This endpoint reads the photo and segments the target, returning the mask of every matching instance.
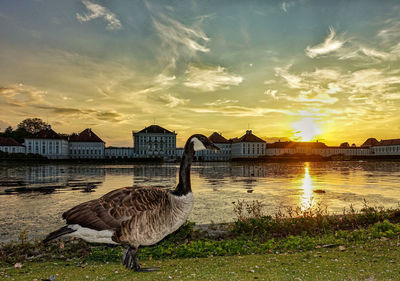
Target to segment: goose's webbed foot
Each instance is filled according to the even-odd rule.
[[[138,260],[137,253],[137,248],[130,247],[126,249],[125,249],[123,253],[122,263],[124,264],[127,269],[132,269],[137,272],[150,272],[157,271],[160,269],[157,267],[150,267],[144,268],[140,267],[140,264]]]

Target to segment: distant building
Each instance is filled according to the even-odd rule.
[[[386,140],[382,140],[377,144],[375,146],[371,147],[372,150],[374,155],[379,156],[400,156],[400,139],[390,139]]]
[[[14,139],[10,137],[0,137],[0,151],[6,152],[9,153],[25,153],[25,147]]]
[[[175,158],[176,144],[176,133],[168,130],[157,125],[151,125],[138,132],[133,132],[133,137],[134,149],[137,157],[142,158],[159,158],[167,160]]]
[[[363,147],[370,147],[375,146],[379,144],[379,141],[377,139],[373,138],[369,138],[360,146]]]
[[[50,159],[65,159],[69,158],[68,140],[58,134],[53,130],[52,130],[50,125],[45,125],[44,129],[36,133],[32,136],[25,139],[24,143],[26,148],[26,153],[30,153],[39,154],[46,157]]]
[[[267,156],[279,156],[299,154],[308,155],[317,155],[325,157],[336,156],[334,155],[353,156],[368,156],[370,153],[370,149],[365,147],[355,147],[355,145],[350,146],[347,142],[343,143],[339,146],[328,146],[323,143],[319,142],[298,142],[287,141],[283,142],[276,142],[271,144],[267,144]]]
[[[98,137],[89,127],[78,134],[72,134],[69,139],[69,150],[70,158],[87,159],[100,159],[104,158],[104,148],[105,144],[103,140]]]
[[[231,149],[232,158],[257,158],[265,155],[266,149],[266,142],[260,138],[254,135],[251,130],[247,130],[245,135],[244,135],[237,140],[232,142]]]
[[[181,148],[176,148],[175,153],[175,158],[178,159],[182,159],[184,151],[184,148],[180,147]]]
[[[134,152],[134,148],[130,147],[114,147],[110,146],[112,147],[106,147],[105,150],[105,158],[110,159],[118,159],[118,158],[122,159],[126,159],[133,158],[136,156]]]
[[[224,137],[220,134],[216,132],[214,132],[214,133],[210,135],[209,139],[217,146],[221,149],[217,151],[209,150],[209,149],[196,152],[196,156],[197,160],[204,161],[229,161],[231,158],[231,142],[230,142]]]
[[[298,142],[286,141],[284,142],[276,142],[271,144],[267,144],[267,150],[266,155],[270,156],[289,155],[297,154],[314,155],[318,155],[328,147],[325,144],[320,142]]]

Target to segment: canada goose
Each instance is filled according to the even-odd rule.
[[[81,238],[89,242],[112,244],[121,244],[125,246],[122,262],[127,268],[136,271],[154,271],[158,268],[141,268],[137,256],[138,246],[152,245],[160,241],[166,236],[174,232],[186,221],[193,206],[193,196],[191,188],[190,173],[191,164],[194,157],[195,151],[206,149],[220,149],[202,134],[195,134],[188,139],[185,145],[179,172],[179,182],[174,190],[151,187],[126,187],[112,191],[97,199],[80,204],[65,212],[62,216],[66,221],[67,225],[49,234],[43,241],[45,243],[58,237],[66,235]]]

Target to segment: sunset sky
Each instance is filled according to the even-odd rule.
[[[249,127],[257,136],[270,140],[287,137],[296,140],[319,140],[333,146],[345,141],[359,145],[368,137],[380,139],[400,137],[400,1],[323,1],[319,0],[271,1],[165,1],[79,0],[74,1],[48,0],[1,0],[0,5],[0,131],[10,125],[14,127],[26,117],[39,117],[51,124],[56,132],[65,133],[79,132],[90,126],[109,145],[132,146],[131,132],[155,123],[178,133],[178,146],[192,133],[203,133],[209,135],[216,130],[228,138],[242,136]]]

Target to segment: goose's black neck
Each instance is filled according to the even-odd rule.
[[[189,138],[186,143],[184,149],[182,160],[180,165],[179,176],[179,182],[176,188],[172,193],[175,195],[180,196],[185,195],[192,191],[191,186],[190,171],[195,152],[194,149],[194,145],[192,141],[191,142],[192,138]]]

